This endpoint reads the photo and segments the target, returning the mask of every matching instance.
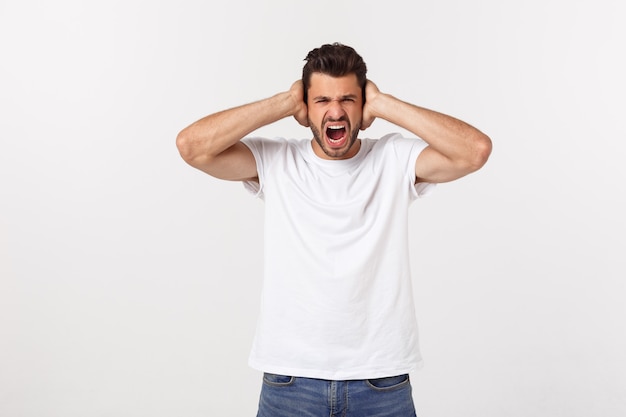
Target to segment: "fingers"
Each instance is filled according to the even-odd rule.
[[[380,91],[376,85],[375,83],[368,79],[365,86],[366,100],[366,102],[369,101],[373,100],[377,96]]]
[[[364,130],[370,127],[374,121],[376,117],[373,113],[373,109],[374,103],[377,97],[380,93],[380,91],[374,82],[368,79],[365,86],[365,103],[364,103],[362,120],[360,129]]]
[[[293,115],[298,123],[305,127],[309,127],[308,118],[308,109],[306,104],[304,100],[304,91],[303,84],[301,80],[296,80],[292,85],[289,91],[292,95],[294,108],[293,111]]]

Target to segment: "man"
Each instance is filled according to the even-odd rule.
[[[265,269],[261,312],[249,364],[264,373],[258,416],[415,416],[408,375],[420,362],[408,256],[408,205],[438,183],[455,180],[483,167],[491,151],[491,139],[473,127],[452,117],[412,105],[380,91],[366,76],[366,65],[353,48],[336,43],[311,50],[307,56],[302,77],[288,90],[268,98],[207,116],[184,129],[177,138],[177,147],[186,163],[220,179],[243,181],[245,186],[265,202]],[[293,140],[245,137],[256,129],[290,116],[313,131],[313,139]],[[393,133],[377,140],[358,138],[359,131],[368,128],[378,117],[412,132],[418,138],[405,138]]]

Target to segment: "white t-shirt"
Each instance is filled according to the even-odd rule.
[[[252,367],[261,371],[287,375],[335,380],[375,378],[408,373],[421,363],[410,273],[408,245],[408,208],[411,202],[428,192],[433,184],[415,184],[415,161],[427,144],[423,140],[402,138],[399,134],[390,134],[378,140],[362,139],[359,153],[348,160],[325,160],[314,154],[310,139],[298,140],[247,138],[242,141],[251,149],[256,160],[259,182],[245,182],[245,187],[265,201],[265,243],[264,280],[259,320],[249,362]]]

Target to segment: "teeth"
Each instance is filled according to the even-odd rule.
[[[338,130],[343,128],[343,126],[330,126],[327,128],[334,130]]]

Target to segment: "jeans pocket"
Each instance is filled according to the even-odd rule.
[[[408,373],[402,375],[373,379],[369,379],[365,382],[372,388],[376,390],[383,391],[396,389],[408,385],[410,382]]]
[[[284,386],[288,386],[294,383],[295,377],[291,376],[282,375],[269,373],[264,373],[263,378],[263,382],[269,385],[277,387]]]

